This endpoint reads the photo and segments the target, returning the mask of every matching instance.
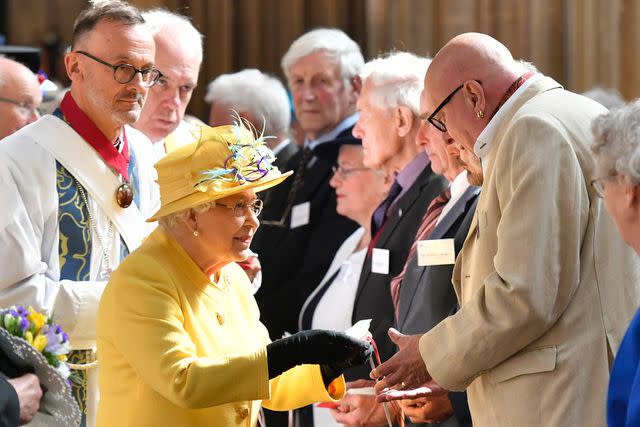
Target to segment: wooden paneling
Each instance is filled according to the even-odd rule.
[[[534,62],[540,70],[556,79],[572,90],[583,91],[595,85],[617,87],[628,100],[640,95],[640,33],[637,23],[640,19],[640,1],[636,0],[131,0],[139,8],[164,7],[190,16],[196,26],[205,36],[204,49],[205,53],[200,82],[189,109],[190,113],[206,119],[207,106],[202,99],[208,82],[220,74],[253,67],[282,77],[280,59],[292,41],[305,31],[320,26],[338,26],[360,44],[367,59],[392,49],[413,51],[419,54],[433,56],[452,36],[469,31],[485,32],[497,38],[510,48],[515,56]],[[68,44],[74,19],[88,0],[3,0],[0,5],[5,7],[0,14],[6,13],[7,38],[10,43],[39,45],[45,40],[60,39]]]

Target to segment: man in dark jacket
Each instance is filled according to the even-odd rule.
[[[306,298],[322,279],[340,245],[357,227],[356,223],[336,213],[336,196],[329,184],[332,174],[332,163],[313,154],[315,148],[342,138],[352,138],[351,131],[358,118],[355,107],[359,89],[358,74],[364,62],[359,46],[342,31],[335,29],[317,29],[304,34],[294,42],[282,59],[282,67],[292,93],[295,115],[305,135],[304,147],[289,159],[282,170],[293,170],[295,175],[270,192],[261,219],[261,225],[253,239],[252,250],[258,254],[262,265],[263,283],[256,296],[262,319],[272,339],[278,339],[286,332],[296,332],[298,314]],[[273,421],[272,415],[268,415],[268,425],[282,426],[287,423]]]

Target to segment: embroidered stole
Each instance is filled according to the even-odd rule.
[[[85,281],[90,280],[92,237],[89,210],[79,193],[78,182],[63,165],[56,161],[56,186],[58,194],[59,252],[60,280]],[[81,427],[86,426],[87,396],[87,382],[86,371],[72,370],[79,379],[79,384],[72,383],[72,392],[80,408],[82,415]],[[139,207],[139,183],[133,150],[130,150],[129,176],[131,184],[134,188],[134,201]],[[80,364],[91,362],[93,350],[74,350],[69,353],[68,362]],[[120,236],[120,260],[127,256],[129,251],[125,242]],[[53,114],[64,121],[62,112],[58,108]]]

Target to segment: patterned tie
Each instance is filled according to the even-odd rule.
[[[421,224],[416,235],[416,238],[412,245],[403,269],[399,275],[392,279],[391,284],[391,294],[395,309],[396,319],[398,318],[399,299],[400,287],[410,261],[416,253],[418,242],[427,238],[431,233],[435,227],[438,219],[442,211],[451,198],[450,188],[447,188],[431,202],[424,216]]]
[[[398,181],[394,179],[394,181],[391,187],[387,196],[374,212],[372,218],[372,235],[374,235],[379,231],[383,224],[387,214],[387,210],[388,210],[391,204],[401,192],[402,188]]]

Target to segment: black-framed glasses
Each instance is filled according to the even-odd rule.
[[[463,83],[452,91],[438,106],[433,112],[427,119],[428,122],[442,132],[447,132],[446,124],[439,119],[435,117],[451,100],[458,91],[464,87],[464,83]],[[478,83],[481,84],[481,80],[474,80]]]
[[[0,102],[9,103],[18,106],[21,113],[26,117],[32,114],[36,116],[36,117],[40,117],[41,113],[38,107],[34,104],[26,102],[22,102],[14,99],[0,97]]]
[[[339,165],[337,165],[332,167],[333,174],[338,176],[342,179],[348,178],[350,176],[355,172],[368,170],[369,168],[364,167],[348,168],[343,167]]]
[[[83,55],[112,69],[114,80],[121,84],[126,84],[132,81],[137,73],[141,74],[143,86],[148,88],[154,85],[162,75],[160,71],[154,67],[142,69],[137,69],[132,65],[127,63],[116,65],[111,64],[84,51],[79,50],[75,52]]]
[[[233,205],[225,205],[215,201],[215,206],[221,206],[230,209],[232,209],[234,216],[239,217],[245,216],[248,210],[256,216],[259,216],[262,211],[263,207],[263,202],[261,199],[257,199],[252,202],[248,203],[244,201],[240,201]]]

